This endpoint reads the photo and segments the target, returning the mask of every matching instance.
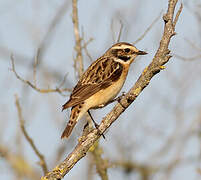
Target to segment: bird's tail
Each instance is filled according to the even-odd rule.
[[[71,111],[70,120],[68,122],[66,127],[61,136],[61,138],[68,138],[71,134],[72,131],[74,127],[78,121],[82,116],[82,115],[85,113],[81,111],[81,107],[82,109],[81,105],[77,105],[73,107],[72,107]]]
[[[73,129],[77,122],[78,121],[74,121],[70,120],[69,121],[65,129],[62,134],[61,138],[68,138],[70,135]]]

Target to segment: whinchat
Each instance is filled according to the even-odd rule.
[[[139,50],[131,44],[125,42],[121,42],[115,44],[110,48],[99,58],[91,64],[81,77],[77,84],[74,88],[70,97],[69,101],[63,105],[63,110],[67,108],[72,107],[71,112],[70,119],[61,137],[62,138],[68,138],[70,135],[74,127],[78,121],[89,109],[93,109],[97,108],[102,107],[107,104],[115,98],[121,89],[126,79],[130,65],[138,55],[144,55],[148,53]]]

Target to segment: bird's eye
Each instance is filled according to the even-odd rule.
[[[129,48],[125,48],[124,50],[127,54],[128,52],[129,54],[130,50]]]

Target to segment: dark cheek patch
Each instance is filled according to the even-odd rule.
[[[128,56],[118,56],[118,58],[124,61],[127,61],[131,58]]]

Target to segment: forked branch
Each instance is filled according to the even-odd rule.
[[[51,93],[56,92],[62,95],[63,95],[63,92],[71,92],[71,89],[67,88],[61,88],[61,85],[62,87],[66,78],[66,74],[63,80],[59,86],[53,89],[50,88],[46,89],[42,89],[37,87],[36,84],[37,83],[32,83],[28,80],[26,80],[20,76],[17,72],[15,68],[14,57],[12,54],[11,57],[12,69],[11,69],[14,73],[17,79],[18,79],[22,82],[28,85],[33,89],[41,93]],[[35,67],[34,69],[34,75],[35,73]],[[35,80],[35,77],[34,78]]]

